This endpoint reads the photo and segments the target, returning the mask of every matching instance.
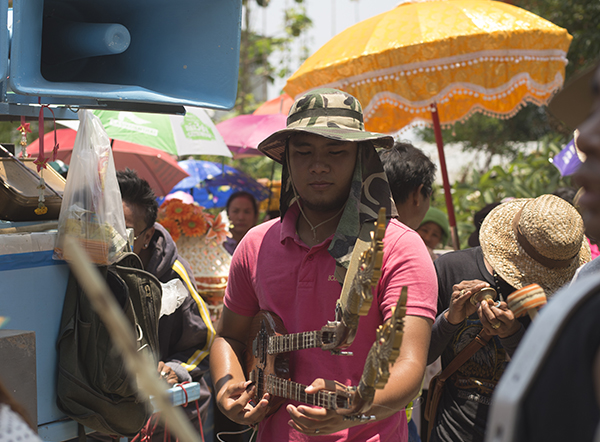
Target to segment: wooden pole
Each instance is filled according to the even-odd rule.
[[[431,112],[434,131],[439,157],[443,183],[444,193],[452,239],[452,243],[454,250],[460,250],[460,244],[456,224],[455,215],[447,169],[445,158],[443,141],[437,106],[437,103],[433,102]]]

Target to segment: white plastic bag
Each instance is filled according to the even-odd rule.
[[[69,260],[69,256],[65,256],[62,246],[65,236],[69,235],[77,239],[79,243],[87,252],[91,260],[98,265],[107,265],[117,261],[126,248],[127,239],[121,196],[116,175],[110,142],[100,120],[90,110],[79,110],[80,123],[73,150],[58,222],[58,235],[53,258]]]

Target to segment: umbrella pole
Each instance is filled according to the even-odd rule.
[[[443,183],[444,193],[452,239],[452,243],[454,250],[460,250],[460,244],[457,229],[451,191],[450,186],[445,158],[443,141],[437,106],[437,103],[433,102],[431,112],[435,137],[437,146]]]

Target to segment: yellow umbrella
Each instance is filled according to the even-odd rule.
[[[526,102],[544,105],[563,84],[566,54],[572,38],[567,31],[527,11],[503,2],[484,0],[429,0],[404,3],[389,11],[356,24],[336,36],[305,61],[301,67],[288,80],[284,89],[291,97],[317,87],[332,87],[343,90],[357,97],[363,106],[366,130],[390,133],[414,123],[434,124],[450,221],[453,231],[455,248],[457,244],[455,223],[443,151],[440,126],[448,126],[465,119],[476,112],[503,118],[512,117]]]

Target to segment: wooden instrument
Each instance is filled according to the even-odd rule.
[[[547,298],[545,292],[542,287],[537,284],[530,284],[510,294],[507,298],[508,307],[513,311],[515,317],[520,317],[526,314],[530,316],[531,320],[535,320],[538,312],[547,302]]]
[[[403,334],[403,322],[406,312],[407,288],[404,287],[391,317],[378,329],[376,339],[368,354],[361,380],[357,387],[342,385],[336,382],[336,391],[320,391],[315,394],[307,394],[304,389],[308,386],[291,381],[288,355],[290,351],[311,347],[308,340],[304,340],[301,333],[288,336],[280,318],[272,312],[262,311],[254,318],[250,332],[251,338],[246,355],[247,378],[253,382],[256,387],[255,399],[259,400],[266,392],[272,396],[269,402],[267,417],[275,412],[287,398],[288,399],[328,409],[347,409],[349,414],[363,413],[369,409],[372,403],[376,389],[380,389],[385,386],[389,377],[389,364],[393,364],[398,356]]]
[[[387,383],[390,375],[389,370],[389,364],[393,365],[399,355],[404,332],[404,318],[406,314],[407,292],[407,287],[403,287],[396,306],[391,317],[378,328],[376,339],[371,348],[367,356],[361,380],[356,390],[357,396],[360,402],[355,399],[353,413],[363,413],[367,411],[372,404],[375,392],[375,389],[383,389]]]
[[[373,298],[372,287],[377,285],[381,275],[381,268],[383,257],[383,242],[386,226],[386,211],[383,207],[379,209],[378,218],[369,234],[369,241],[365,241],[359,237],[356,242],[344,281],[340,297],[336,303],[335,321],[330,321],[321,331],[323,336],[329,339],[320,346],[324,350],[328,350],[333,354],[345,354],[341,351],[353,342],[358,326],[359,317],[367,315],[371,306]]]

